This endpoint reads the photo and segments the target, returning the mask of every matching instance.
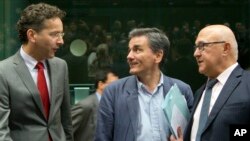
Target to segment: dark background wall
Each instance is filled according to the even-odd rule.
[[[55,5],[67,12],[67,16],[64,21],[65,29],[65,44],[57,54],[58,57],[66,58],[67,61],[73,62],[74,65],[70,65],[70,83],[88,83],[93,81],[88,77],[87,62],[88,55],[94,50],[89,49],[85,55],[80,57],[70,56],[69,49],[70,44],[73,39],[81,38],[92,45],[91,49],[97,47],[97,45],[93,45],[93,40],[89,39],[93,33],[93,29],[95,25],[99,25],[102,27],[105,38],[105,43],[108,43],[106,37],[111,36],[114,29],[114,21],[119,20],[122,24],[122,29],[124,33],[121,38],[125,42],[112,41],[112,45],[116,47],[115,52],[110,51],[110,56],[117,58],[116,54],[119,54],[117,64],[120,68],[127,67],[120,65],[126,63],[126,35],[129,30],[128,26],[128,22],[135,22],[136,27],[145,27],[154,26],[160,28],[165,31],[170,38],[172,43],[174,43],[176,36],[173,32],[175,28],[182,30],[184,23],[188,23],[192,31],[191,40],[193,44],[196,33],[192,29],[195,21],[199,21],[202,27],[208,24],[220,24],[229,23],[231,28],[236,32],[236,26],[238,22],[245,27],[244,34],[244,38],[239,38],[241,52],[239,60],[242,65],[247,68],[249,64],[249,55],[244,54],[249,51],[249,41],[250,7],[249,0],[168,0],[52,0],[1,0],[0,3],[0,60],[6,58],[16,52],[21,47],[17,37],[17,33],[15,29],[15,25],[23,8],[32,3],[44,2]],[[88,31],[79,30],[79,20],[81,24],[82,20],[88,24]],[[71,32],[67,30],[72,24],[76,24],[78,28],[77,32]],[[126,68],[125,71],[122,76],[126,76]],[[117,46],[122,48],[117,48]]]

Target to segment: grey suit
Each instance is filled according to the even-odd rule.
[[[25,63],[20,55],[20,52],[18,52],[10,58],[0,62],[0,141],[12,141],[10,140],[18,141],[48,141],[48,132],[49,132],[53,141],[69,141],[73,140],[72,131],[72,126],[70,112],[69,87],[68,84],[68,72],[66,63],[61,59],[55,57],[46,61],[47,63],[51,86],[50,111],[48,122],[46,120],[45,115],[43,111],[42,104],[38,90],[36,85]]]
[[[74,137],[75,141],[93,141],[96,127],[97,110],[99,103],[96,94],[91,94],[91,95],[84,99],[80,101],[75,105],[72,108],[72,120],[74,133]]]
[[[233,71],[226,82],[219,95],[210,113],[206,123],[205,128],[201,136],[201,140],[212,141],[229,141],[230,133],[230,125],[237,124],[250,124],[250,71],[245,71],[238,65]],[[186,132],[184,136],[184,141],[189,141],[190,139],[191,132],[193,121],[193,115],[202,95],[205,85],[196,92],[197,98],[195,98],[194,106],[194,110],[192,112],[192,117],[189,122],[187,128]]]
[[[137,137],[139,104],[138,97],[138,91],[137,84],[135,76],[130,76],[119,80],[114,83],[111,83],[104,91],[99,107],[97,122],[96,136],[95,141],[135,141]],[[176,83],[185,97],[187,101],[189,108],[191,108],[193,103],[193,95],[190,86],[186,84],[179,80],[164,76],[163,88],[164,97],[174,83]]]

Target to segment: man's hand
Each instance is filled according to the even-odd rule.
[[[178,136],[177,134],[178,138],[177,140],[174,136],[175,135],[171,135],[170,137],[170,141],[183,141],[183,135],[182,131],[180,127],[177,128],[177,132]]]

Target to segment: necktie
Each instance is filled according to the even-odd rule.
[[[207,121],[209,109],[210,102],[212,91],[212,87],[219,81],[216,79],[211,79],[207,82],[206,89],[202,105],[200,115],[199,125],[196,137],[196,141],[200,141],[201,139],[201,134],[205,125]]]
[[[49,115],[50,104],[48,90],[45,77],[44,72],[44,67],[43,63],[39,62],[38,62],[36,66],[37,70],[38,68],[37,83],[38,89],[40,93],[40,95],[42,102],[44,111],[47,119],[48,119]]]

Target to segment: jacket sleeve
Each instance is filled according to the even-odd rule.
[[[11,137],[10,136],[9,122],[10,109],[9,100],[9,93],[7,89],[8,88],[7,83],[4,78],[4,74],[2,72],[0,67],[0,140],[3,141],[12,141]]]
[[[106,87],[106,89],[105,89],[100,102],[99,107],[97,118],[97,126],[96,130],[95,141],[112,141],[113,139],[114,120],[114,105],[113,107],[114,102],[114,98],[112,94],[112,90]]]
[[[70,99],[69,87],[68,74],[68,69],[66,63],[65,64],[65,68],[64,85],[64,95],[63,100],[61,106],[61,120],[64,130],[66,136],[66,140],[69,141],[71,141],[75,140],[73,138],[73,130],[71,116]]]
[[[191,111],[193,106],[194,100],[193,93],[190,86],[187,84],[183,85],[185,86],[180,87],[180,89],[185,97],[185,99],[186,99],[189,110],[190,111]]]
[[[88,105],[89,102],[84,100],[87,100],[85,99],[82,101],[79,102],[71,108],[72,119],[73,129],[73,133],[75,133],[78,129],[79,131],[80,126],[86,127],[87,125],[88,120],[91,114],[91,107],[89,107],[93,105]]]

